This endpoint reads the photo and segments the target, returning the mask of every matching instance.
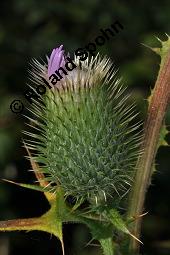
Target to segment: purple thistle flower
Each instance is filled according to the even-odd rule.
[[[57,70],[61,67],[63,67],[66,62],[65,61],[65,57],[63,47],[63,45],[60,46],[60,47],[53,49],[53,50],[51,54],[49,59],[48,57],[48,77],[49,77]]]

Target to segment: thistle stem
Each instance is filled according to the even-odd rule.
[[[42,222],[41,218],[32,218],[28,219],[18,219],[14,220],[0,221],[0,231],[8,231],[25,230],[27,231],[32,230],[41,230],[40,227],[41,229]]]
[[[143,153],[139,158],[137,164],[137,169],[135,178],[134,185],[131,196],[129,209],[128,216],[137,216],[142,214],[144,205],[145,195],[148,187],[150,183],[153,170],[153,162],[158,148],[158,144],[160,132],[165,115],[168,105],[170,98],[170,51],[169,49],[163,63],[161,61],[161,66],[157,80],[152,95],[148,110],[147,118],[144,127],[144,134],[143,141],[142,145]],[[132,227],[133,234],[138,238],[140,237],[141,222],[141,218],[137,219]],[[130,245],[130,250],[139,251],[139,243],[132,239]]]

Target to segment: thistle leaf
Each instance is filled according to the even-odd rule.
[[[5,179],[1,179],[4,181],[15,185],[25,188],[30,189],[37,191],[43,192],[44,193],[45,192],[45,188],[42,187],[37,185],[27,184],[14,182],[10,180]]]
[[[139,242],[142,243],[139,239],[134,236],[128,229],[125,222],[124,221],[118,211],[114,209],[110,209],[108,212],[108,217],[116,229],[124,233],[129,235]]]
[[[46,197],[49,203],[51,203],[51,201],[55,200],[55,195],[53,194],[51,194],[50,190],[50,186],[48,182],[47,182],[45,177],[43,173],[40,169],[37,163],[36,163],[31,155],[31,154],[25,142],[23,142],[24,144],[24,146],[27,151],[32,168],[33,171],[40,185],[39,187],[37,186],[36,185],[36,190],[41,189],[42,186],[42,192],[43,190],[44,194]],[[27,187],[28,189],[28,184]],[[23,187],[23,184],[22,185]],[[32,187],[33,189],[33,186]]]
[[[99,241],[103,250],[103,254],[106,255],[113,255],[114,253],[114,248],[115,250],[114,244],[112,240],[112,227],[110,223],[105,223],[98,221],[92,220],[85,218],[81,218],[82,222],[87,225],[90,230],[90,231],[92,235],[92,240],[94,240],[94,239]]]
[[[99,241],[103,250],[103,255],[113,255],[114,253],[113,242],[112,238],[108,238],[106,239],[100,239]]]
[[[49,183],[45,181],[45,177],[44,175],[40,170],[38,164],[34,161],[28,148],[25,142],[24,141],[24,146],[28,154],[29,158],[32,168],[33,171],[37,179],[40,184],[40,186],[44,187],[48,186]]]
[[[63,197],[63,193],[61,189],[57,189],[56,200],[51,201],[51,208],[46,213],[41,216],[36,218],[20,219],[11,220],[5,221],[0,221],[0,231],[15,231],[19,230],[31,231],[35,230],[42,231],[55,235],[60,241],[62,246],[63,255],[64,255],[64,248],[63,241],[62,226],[64,221],[68,220],[68,209],[64,201]],[[13,183],[17,185],[19,184],[15,183]]]

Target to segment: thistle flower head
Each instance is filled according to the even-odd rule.
[[[31,149],[35,150],[35,159],[41,166],[42,170],[46,175],[47,180],[54,184],[51,188],[55,191],[56,185],[61,185],[66,195],[71,195],[78,198],[100,201],[106,201],[109,196],[113,197],[115,201],[126,195],[131,185],[135,165],[140,141],[137,124],[132,125],[131,122],[136,116],[133,105],[128,106],[128,101],[129,95],[125,94],[126,89],[121,84],[121,80],[116,78],[114,69],[109,58],[105,57],[101,58],[99,54],[97,56],[80,63],[78,58],[74,56],[74,62],[77,68],[70,72],[62,80],[55,88],[50,90],[42,97],[43,105],[35,102],[33,109],[36,119],[36,126],[32,127],[39,130],[39,133],[27,133],[33,138],[27,144]],[[48,62],[48,67],[35,62],[35,71],[34,75],[37,79],[36,83],[42,83],[38,77],[50,75],[60,66],[65,64],[64,53],[62,46],[53,51]]]

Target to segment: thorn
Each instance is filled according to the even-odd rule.
[[[91,245],[92,241],[93,243],[94,238],[93,238],[83,247],[86,247],[90,245]]]
[[[143,244],[143,242],[141,241],[135,236],[130,232],[129,233],[130,237],[131,236],[140,243]]]
[[[162,41],[156,36],[154,36],[158,41],[162,43]]]
[[[65,255],[64,245],[63,240],[59,240],[61,241],[62,251],[63,255]]]
[[[134,216],[131,217],[135,220],[137,220],[137,219],[142,217],[148,214],[148,212],[146,212],[140,215]]]
[[[143,45],[143,46],[152,50],[153,50],[152,47],[149,46],[143,43],[140,44]]]
[[[105,203],[107,200],[106,195],[104,191],[102,190],[104,197]]]
[[[168,40],[170,36],[166,33],[165,34],[168,38]]]
[[[160,48],[153,48],[147,45],[142,43],[142,45],[148,48],[159,55],[160,55]]]
[[[98,204],[98,200],[96,195],[95,197],[96,205]]]
[[[3,179],[0,180],[13,184],[18,185],[21,185],[19,183],[9,180],[3,178]]]

